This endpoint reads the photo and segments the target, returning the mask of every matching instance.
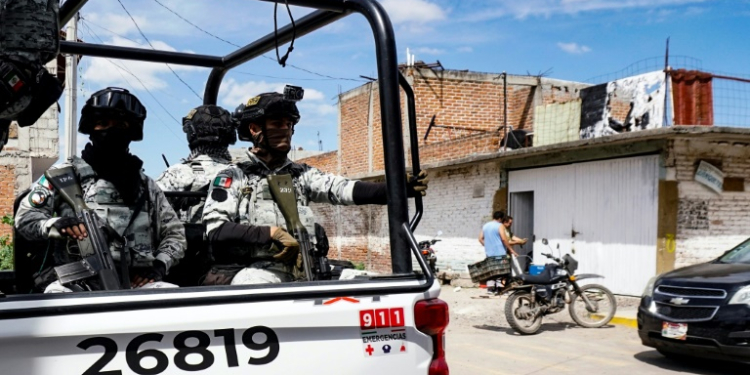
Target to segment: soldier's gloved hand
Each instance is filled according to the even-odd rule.
[[[61,217],[51,225],[59,231],[63,236],[67,236],[73,238],[77,240],[83,240],[87,235],[86,229],[84,225],[79,218],[75,217]]]
[[[158,260],[154,260],[152,267],[132,276],[131,279],[131,288],[137,288],[153,282],[162,281],[166,273],[166,266],[163,262]]]
[[[283,263],[290,263],[296,259],[300,249],[300,245],[294,237],[283,229],[276,227],[271,227],[271,234],[272,240],[281,251],[273,256],[274,259]]]
[[[410,196],[416,196],[418,193],[422,196],[426,196],[426,192],[429,179],[427,178],[428,174],[424,169],[415,177],[410,174],[412,173],[407,173],[407,188]]]

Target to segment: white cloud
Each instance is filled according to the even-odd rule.
[[[307,114],[317,116],[326,116],[338,113],[338,109],[337,105],[334,105],[322,103],[306,103],[303,101],[299,103],[300,110],[303,114]]]
[[[265,92],[275,92],[282,93],[286,83],[258,81],[237,82],[234,78],[230,78],[222,84],[219,95],[221,103],[228,108],[234,108],[240,104],[246,102],[248,99]],[[320,91],[313,89],[305,88],[304,100],[300,102],[300,106],[311,101],[320,101],[325,99],[325,95]]]
[[[85,15],[84,22],[88,21],[96,27],[103,27],[115,33],[123,35],[133,32],[138,32],[132,20],[125,14],[103,13],[105,14],[95,13]],[[141,28],[146,27],[149,23],[146,18],[139,16],[132,16]]]
[[[556,45],[564,51],[571,54],[581,54],[586,53],[591,51],[590,47],[583,45],[579,45],[573,42],[571,43],[564,43],[560,42]]]
[[[462,46],[457,49],[458,52],[463,53],[468,53],[473,52],[473,48],[469,46]]]
[[[685,12],[686,17],[687,16],[693,16],[702,14],[706,12],[707,11],[705,8],[697,7],[693,7],[691,6],[690,8],[689,6]]]
[[[477,10],[465,20],[476,21],[493,19],[509,15],[521,19],[534,16],[548,17],[558,14],[576,14],[586,12],[609,10],[618,10],[640,8],[654,8],[701,3],[711,0],[527,0],[523,1],[509,0],[494,0],[484,9]]]
[[[163,89],[168,87],[168,82],[161,76],[165,74],[172,75],[170,68],[163,64],[139,61],[108,59],[87,57],[89,65],[82,75],[84,82],[96,86],[128,86],[133,85],[132,89],[139,90],[143,88],[133,76],[137,77],[150,89]],[[149,45],[136,43],[130,40],[115,36],[107,44],[119,46],[142,48],[150,49]],[[176,51],[173,47],[162,41],[155,40],[151,42],[157,50]],[[170,65],[174,71],[191,71],[199,68],[177,65]]]
[[[445,50],[436,48],[423,47],[415,49],[415,53],[419,53],[431,55],[437,55],[445,53]]]
[[[424,23],[442,20],[446,18],[447,12],[438,5],[426,0],[381,0],[382,5],[385,7],[392,21],[397,24],[406,23]]]

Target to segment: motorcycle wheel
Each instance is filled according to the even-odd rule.
[[[591,284],[581,287],[581,294],[574,294],[574,298],[569,307],[569,311],[572,319],[581,326],[588,328],[598,328],[603,326],[610,322],[614,316],[616,309],[616,301],[614,296],[610,290],[598,284]],[[582,297],[584,293],[594,307],[594,311],[589,311]]]
[[[526,291],[517,291],[508,297],[505,306],[505,315],[509,325],[516,331],[524,335],[529,335],[536,334],[540,328],[542,323],[542,314],[537,315],[532,321],[528,317],[536,306],[531,302],[531,294]]]

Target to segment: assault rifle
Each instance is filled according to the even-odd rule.
[[[304,273],[306,280],[310,281],[315,280],[326,280],[331,278],[331,272],[327,257],[318,249],[313,245],[310,239],[310,235],[304,225],[301,223],[297,207],[297,201],[292,179],[290,175],[269,175],[267,178],[269,185],[269,189],[274,200],[277,204],[286,222],[288,232],[300,243],[300,252],[302,256]]]
[[[45,177],[60,194],[64,201],[70,205],[84,225],[88,236],[78,242],[79,249],[82,260],[60,266],[54,268],[61,284],[65,285],[88,279],[97,276],[98,282],[98,289],[107,290],[119,290],[121,286],[105,233],[116,235],[106,224],[102,222],[94,210],[88,208],[83,200],[83,193],[73,166],[45,171]],[[126,280],[127,274],[122,279]]]

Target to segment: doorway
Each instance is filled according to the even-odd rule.
[[[534,227],[534,191],[527,191],[525,192],[514,192],[510,194],[510,214],[513,218],[511,230],[514,236],[528,239],[527,243],[523,245],[515,245],[514,248],[519,255],[518,260],[519,265],[522,271],[528,271],[528,266],[533,263]]]

